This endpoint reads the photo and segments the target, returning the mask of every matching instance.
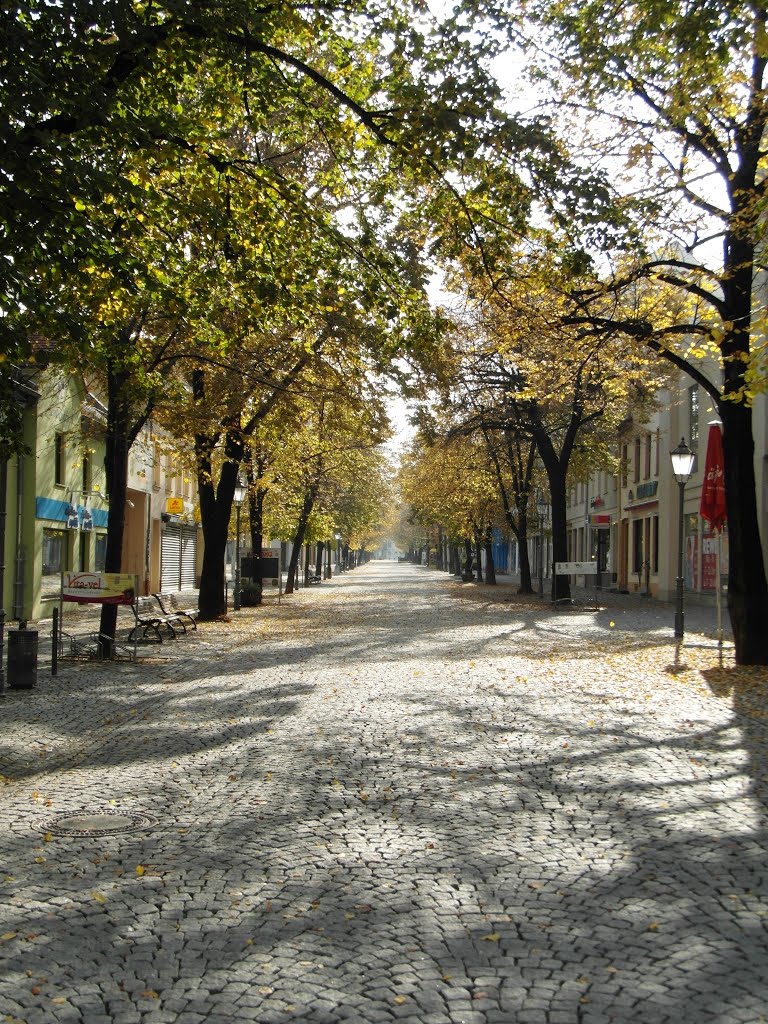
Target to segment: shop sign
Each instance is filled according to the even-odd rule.
[[[134,603],[136,592],[136,576],[132,574],[102,573],[95,572],[64,572],[62,576],[62,600],[68,602],[130,605]]]
[[[171,515],[183,515],[184,511],[184,499],[181,497],[168,497],[166,504],[166,512]]]

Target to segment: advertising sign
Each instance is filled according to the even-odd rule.
[[[171,515],[183,515],[184,511],[184,499],[181,497],[168,497],[166,504],[166,512]]]
[[[132,574],[125,574],[90,572],[64,572],[62,576],[62,600],[66,602],[133,605],[136,594],[136,576]]]
[[[555,572],[559,575],[590,575],[597,574],[597,563],[593,561],[583,562],[574,562],[559,562],[555,563]]]

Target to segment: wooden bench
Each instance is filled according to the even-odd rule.
[[[187,609],[180,607],[176,593],[170,592],[160,592],[153,595],[163,614],[170,617],[174,616],[179,617],[183,624],[186,619],[193,629],[197,629],[197,625],[196,618],[198,614],[198,609]]]
[[[167,630],[171,637],[178,636],[176,626],[180,625],[184,633],[186,629],[178,616],[159,614],[153,599],[149,597],[138,597],[135,607],[136,623],[130,635],[130,639],[138,638],[139,634],[143,640],[153,635],[159,643],[163,642],[163,629]]]

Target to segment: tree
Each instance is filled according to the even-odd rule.
[[[500,251],[496,256],[497,277],[493,279],[481,268],[473,272],[473,262],[460,278],[471,298],[462,331],[456,331],[456,360],[452,383],[455,430],[486,437],[506,510],[511,507],[505,488],[497,444],[490,444],[491,434],[534,444],[547,478],[552,516],[553,561],[568,561],[567,500],[569,466],[576,448],[590,447],[597,460],[606,461],[608,444],[631,403],[640,409],[653,381],[646,358],[639,358],[633,346],[618,330],[595,339],[591,331],[567,323],[568,313],[577,308],[569,295],[579,281],[565,248],[565,256],[529,243],[527,251],[510,248],[502,262]],[[529,447],[527,454],[508,450],[517,507],[526,518],[533,471],[533,453]],[[554,577],[553,599],[570,599],[570,585],[567,576]]]
[[[768,664],[768,589],[761,549],[755,482],[751,399],[764,384],[761,345],[754,344],[764,321],[754,290],[765,229],[765,135],[768,112],[766,88],[766,10],[761,4],[715,0],[695,5],[638,0],[616,7],[590,1],[582,3],[520,3],[516,12],[540,34],[531,36],[531,51],[540,47],[536,70],[557,84],[558,102],[577,115],[580,139],[591,142],[597,158],[625,165],[623,192],[635,201],[637,224],[645,239],[609,280],[601,279],[584,299],[597,296],[601,310],[583,309],[582,323],[593,322],[598,330],[625,330],[699,383],[713,398],[722,419],[729,535],[728,602],[739,664]],[[690,300],[691,316],[671,323],[638,316],[631,301],[606,316],[604,295],[633,296],[641,278],[681,292]],[[722,368],[722,382],[712,381],[697,366],[696,353],[702,345],[716,351]],[[720,246],[719,258],[712,255],[713,243]],[[596,127],[588,140],[587,125]]]

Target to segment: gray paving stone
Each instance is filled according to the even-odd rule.
[[[37,690],[6,696],[0,772],[13,781],[0,789],[0,862],[13,865],[11,883],[0,873],[0,933],[38,934],[0,944],[7,968],[0,980],[0,1005],[28,1024],[100,1024],[232,1024],[340,1024],[527,1024],[601,1024],[756,1024],[768,1003],[768,873],[764,868],[765,795],[755,787],[768,772],[768,729],[735,701],[709,692],[704,678],[646,674],[644,652],[655,646],[674,662],[672,629],[646,601],[595,613],[558,614],[545,607],[465,601],[462,585],[412,565],[369,565],[231,625],[209,625],[137,666],[66,666],[54,681],[41,672]],[[108,837],[43,839],[30,822],[54,811],[89,807],[140,809],[157,818],[157,827]],[[704,651],[709,638],[692,635],[685,639]],[[67,1002],[51,1006],[52,987]],[[47,757],[29,757],[44,741]]]

